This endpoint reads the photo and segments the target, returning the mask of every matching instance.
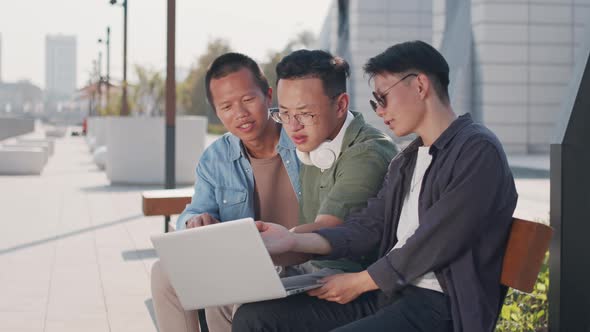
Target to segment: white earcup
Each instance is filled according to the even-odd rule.
[[[332,145],[331,142],[324,142],[315,149],[309,153],[310,158],[312,163],[317,167],[323,170],[328,169],[333,165],[337,157]]]
[[[313,166],[313,162],[312,162],[308,152],[303,152],[297,149],[296,148],[296,153],[299,160],[304,164],[309,166]]]
[[[354,115],[349,111],[343,126],[334,140],[321,143],[317,148],[310,152],[303,152],[296,149],[296,153],[299,159],[303,164],[320,168],[322,171],[331,168],[340,154],[341,150],[341,147],[346,130],[354,118]]]

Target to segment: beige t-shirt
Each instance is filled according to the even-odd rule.
[[[286,169],[279,154],[270,158],[264,159],[257,159],[249,156],[253,171],[255,184],[254,208],[256,220],[260,220],[280,224],[290,229],[298,225],[299,211],[298,201]]]

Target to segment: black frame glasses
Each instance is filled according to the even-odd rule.
[[[409,73],[403,77],[387,89],[381,95],[377,94],[374,90],[372,93],[375,100],[370,99],[369,102],[374,112],[375,111],[376,113],[378,105],[379,107],[385,108],[387,104],[386,101],[386,97],[387,95],[393,88],[394,87],[407,78],[413,76],[417,77],[419,75],[416,73]]]

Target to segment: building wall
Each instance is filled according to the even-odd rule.
[[[45,65],[46,67],[45,88],[48,94],[60,97],[69,97],[76,89],[77,75],[76,71],[77,65],[77,44],[75,36],[68,36],[59,35],[55,36],[46,36],[46,60]]]
[[[471,112],[476,120],[484,123],[497,134],[508,153],[547,153],[557,119],[560,104],[565,95],[565,89],[571,77],[576,54],[585,35],[584,30],[590,19],[590,0],[420,0],[414,1],[350,0],[350,54],[347,59],[353,68],[350,89],[353,109],[363,112],[370,123],[391,134],[369,108],[367,101],[370,97],[371,89],[361,67],[370,58],[396,43],[409,40],[419,39],[430,43],[443,53],[451,65],[451,78],[458,83],[450,87],[451,99],[458,113]],[[330,50],[335,52],[338,42],[334,25],[338,18],[337,6],[333,6],[328,17],[332,24]],[[456,21],[462,21],[466,14],[470,20],[462,26],[453,30]],[[457,54],[456,49],[465,49],[465,58]],[[449,34],[465,33],[470,32],[458,38]],[[464,15],[456,16],[462,7]]]
[[[0,32],[0,82],[2,82],[2,36]]]
[[[449,76],[450,81],[448,90],[454,111],[458,114],[471,113],[474,120],[481,121],[481,114],[474,110],[473,105],[473,60],[472,51],[473,45],[472,40],[473,38],[471,28],[471,7],[469,1],[459,0],[433,0],[433,44],[443,55],[448,63],[450,71]]]
[[[368,102],[372,97],[371,93],[373,89],[369,84],[368,78],[364,73],[362,68],[368,59],[384,51],[389,47],[399,42],[410,40],[421,40],[432,43],[432,0],[376,0],[370,1],[350,0],[350,60],[352,76],[351,81],[352,109],[362,112],[368,122],[387,133],[392,135],[391,130],[385,127],[381,119],[375,115]]]
[[[40,88],[28,81],[20,81],[18,82],[4,82],[0,83],[0,115],[16,115],[41,111],[42,93]]]
[[[474,106],[483,116],[482,121],[498,135],[508,152],[517,153],[547,153],[561,102],[572,73],[577,40],[582,37],[583,17],[590,18],[588,14],[589,1],[555,0],[537,0],[533,1],[515,0],[506,1],[490,0],[472,0],[472,23],[474,38],[474,54],[475,62]]]

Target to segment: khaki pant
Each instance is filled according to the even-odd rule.
[[[161,265],[160,261],[156,261],[152,267],[151,282],[152,298],[158,326],[160,332],[191,332],[200,331],[197,312],[196,310],[190,311],[185,311],[182,307],[177,295]],[[208,327],[210,332],[231,332],[233,316],[240,305],[236,304],[217,307],[206,308],[205,312]],[[279,270],[279,274],[283,277],[293,276],[311,273],[318,274],[317,279],[331,274],[342,273],[341,271],[326,269],[321,270],[309,263],[298,265]]]
[[[151,284],[152,298],[158,327],[160,332],[200,332],[197,310],[185,311],[182,307],[177,295],[161,265],[160,261],[156,261],[152,267],[151,278]],[[237,310],[237,306],[231,305],[216,308],[211,314],[210,309],[206,309],[206,314],[208,326],[211,332],[231,331],[231,318],[235,312],[234,306]]]

